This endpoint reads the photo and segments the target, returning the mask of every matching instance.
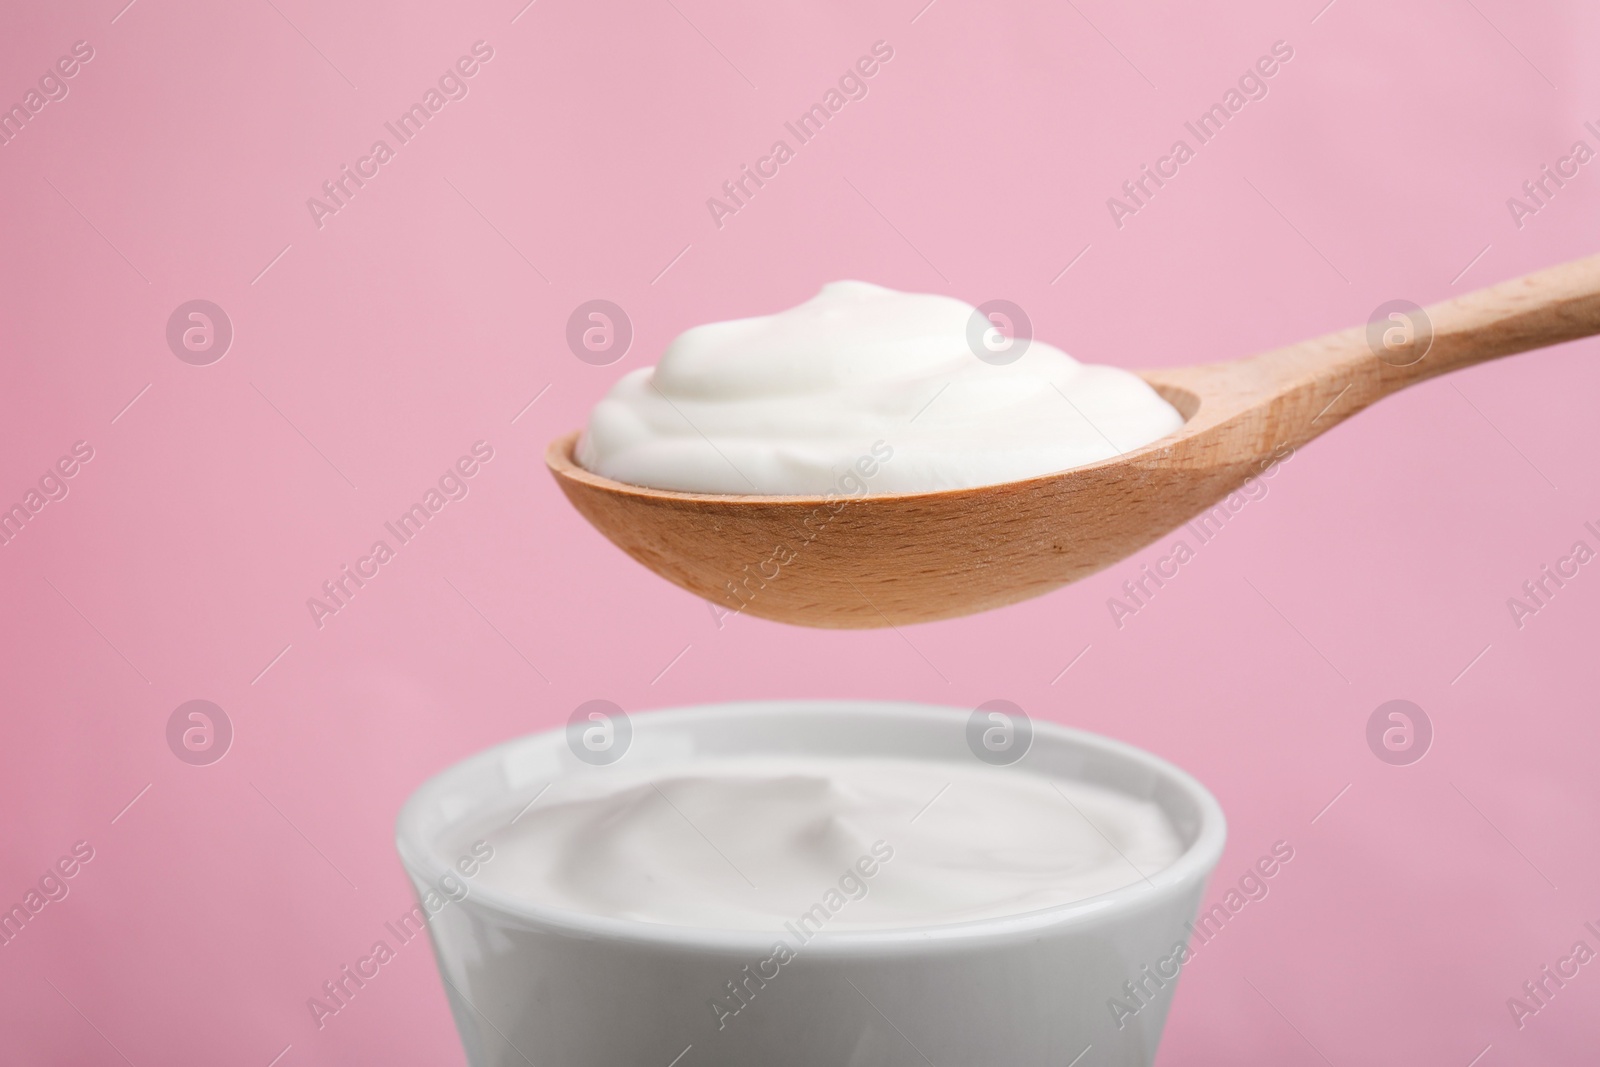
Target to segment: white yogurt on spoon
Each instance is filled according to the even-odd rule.
[[[595,407],[575,453],[580,466],[611,479],[652,488],[718,494],[822,495],[838,489],[840,476],[852,468],[873,470],[868,487],[872,493],[917,493],[1004,483],[1098,462],[1157,440],[1181,426],[1182,416],[1137,375],[1119,368],[1081,364],[1057,348],[1033,339],[1015,361],[1000,365],[977,357],[968,336],[975,308],[953,297],[898,292],[860,281],[827,284],[813,300],[774,315],[707,324],[686,330],[668,347],[658,366],[629,372]]]

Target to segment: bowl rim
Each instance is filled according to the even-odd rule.
[[[953,923],[816,933],[798,949],[808,955],[839,957],[882,956],[940,946],[1037,940],[1042,934],[1153,908],[1163,908],[1192,891],[1198,893],[1220,859],[1226,837],[1226,821],[1219,802],[1198,780],[1169,761],[1129,744],[1102,735],[1030,716],[1035,748],[1043,738],[1121,759],[1177,788],[1193,804],[1199,823],[1194,839],[1174,863],[1125,886],[1076,901],[1026,912]],[[455,907],[492,913],[500,923],[560,936],[626,945],[645,950],[719,952],[739,956],[768,955],[778,940],[791,941],[786,929],[759,930],[670,925],[603,916],[542,904],[486,886],[473,885]],[[437,801],[463,780],[488,771],[513,750],[546,746],[566,749],[565,726],[513,738],[464,758],[429,777],[411,793],[396,816],[395,835],[402,864],[414,883],[433,884],[455,868],[422,831]],[[839,699],[793,699],[710,703],[628,714],[636,739],[639,731],[732,717],[752,719],[848,713],[874,718],[964,724],[972,709],[910,702]]]

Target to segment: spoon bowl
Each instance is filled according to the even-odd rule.
[[[1143,372],[1142,377],[1184,416],[1184,425],[1159,441],[1094,464],[1004,484],[922,493],[845,496],[720,495],[659,490],[617,482],[580,468],[573,457],[579,431],[558,438],[548,448],[546,462],[570,502],[598,530],[650,570],[724,609],[817,628],[872,628],[924,622],[979,612],[1037,596],[1103,569],[1191,520],[1200,521],[1233,491],[1307,442],[1390,393],[1433,376],[1483,361],[1600,333],[1600,255],[1528,275],[1424,309],[1398,310],[1389,317],[1242,360]]]

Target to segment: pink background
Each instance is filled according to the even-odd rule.
[[[1600,215],[1600,164],[1590,164],[1519,230],[1505,202],[1600,119],[1599,12],[1572,0],[1222,2],[983,5],[961,0],[745,5],[702,0],[392,5],[101,0],[7,7],[0,30],[0,102],[11,103],[80,38],[96,55],[1,153],[0,504],[10,507],[79,439],[95,456],[0,555],[6,726],[0,757],[0,902],[9,908],[76,841],[96,855],[0,955],[0,1034],[7,1063],[461,1063],[432,958],[409,947],[319,1032],[304,1003],[411,901],[391,840],[395,811],[421,778],[490,743],[557,724],[581,701],[602,696],[633,710],[736,698],[855,696],[972,705],[994,698],[1144,746],[1192,770],[1218,794],[1232,825],[1211,898],[1282,838],[1296,858],[1187,970],[1161,1055],[1162,1064],[1554,1064],[1594,1057],[1600,964],[1589,965],[1519,1031],[1505,1001],[1600,921],[1600,789],[1595,783],[1600,564],[1591,564],[1520,630],[1505,601],[1600,521],[1594,341],[1504,361],[1411,389],[1318,440],[1120,631],[1105,603],[1162,546],[1071,589],[986,616],[894,631],[814,632],[712,612],[622,556],[564,504],[541,457],[613,381],[693,323],[786,308],[837,277],[1023,305],[1040,335],[1084,359],[1138,367],[1227,359],[1363,320],[1384,300],[1430,301],[1589,252]],[[470,488],[319,631],[305,603],[480,438],[496,451]],[[895,54],[855,101],[720,230],[704,203],[881,38]],[[1240,115],[1119,231],[1104,203],[1281,38],[1295,56]],[[480,38],[495,54],[429,126],[319,230],[304,204]],[[196,697],[221,704],[237,731],[225,760],[202,768],[175,759],[163,732],[174,707]],[[637,333],[620,364],[593,368],[566,350],[566,317],[592,297],[622,304]],[[1367,716],[1394,697],[1421,704],[1437,731],[1425,760],[1394,768],[1367,749]],[[220,363],[192,367],[167,349],[167,316],[194,297],[223,306],[236,336]]]

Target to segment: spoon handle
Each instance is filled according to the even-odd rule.
[[[1537,271],[1431,306],[1407,323],[1403,311],[1390,327],[1365,330],[1382,369],[1382,383],[1387,393],[1424,379],[1485,361],[1600,333],[1600,259],[1597,255]]]
[[[1398,302],[1374,322],[1314,338],[1235,362],[1204,367],[1167,369],[1145,374],[1185,413],[1182,392],[1230,394],[1232,403],[1213,404],[1210,415],[1203,411],[1198,422],[1231,423],[1241,419],[1251,430],[1234,445],[1248,454],[1303,444],[1380,399],[1417,382],[1481,362],[1600,333],[1600,259],[1597,255],[1531,273],[1421,309]]]

